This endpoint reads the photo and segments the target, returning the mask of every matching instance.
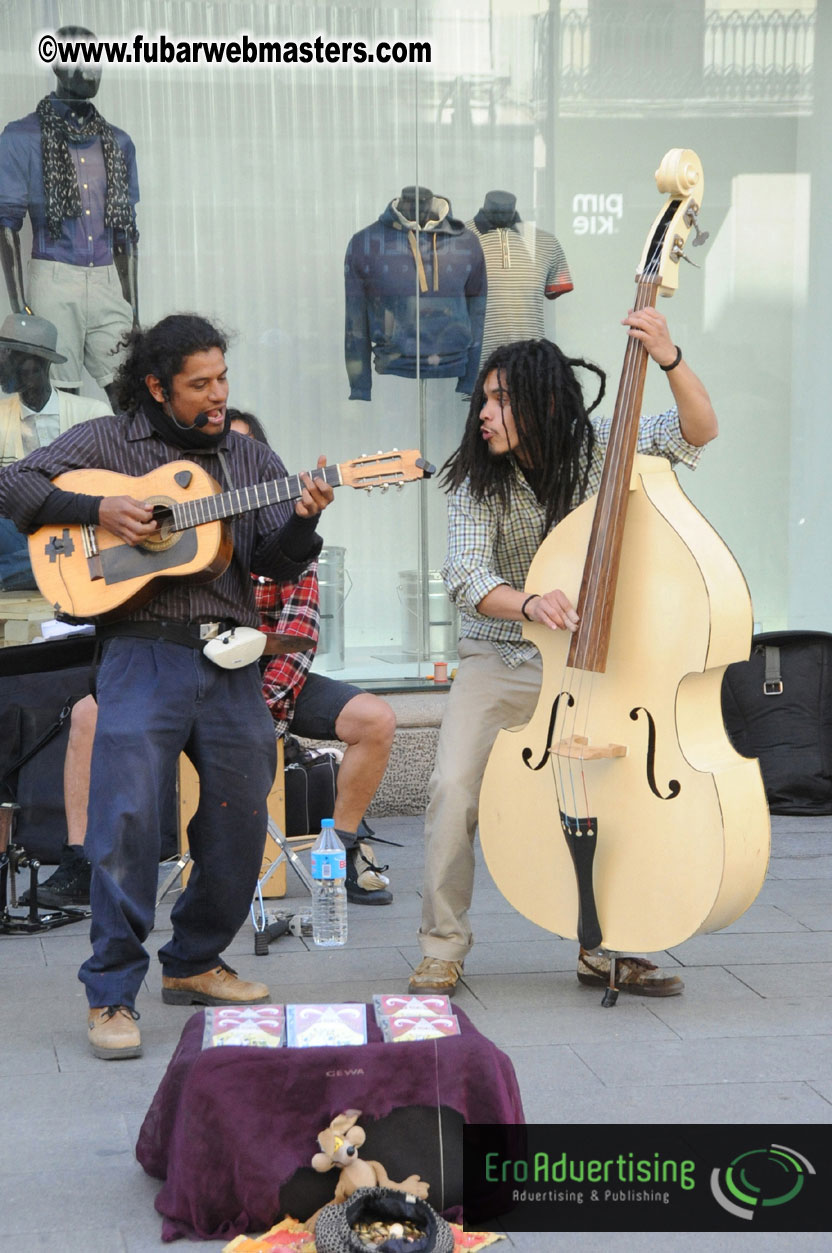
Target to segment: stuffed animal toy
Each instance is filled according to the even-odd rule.
[[[355,1125],[361,1114],[360,1110],[348,1110],[334,1118],[328,1127],[317,1136],[320,1151],[311,1158],[311,1166],[321,1174],[337,1167],[339,1174],[334,1196],[334,1203],[343,1203],[359,1188],[378,1187],[389,1188],[408,1193],[422,1200],[427,1198],[429,1185],[414,1174],[400,1183],[390,1180],[384,1167],[379,1162],[359,1159],[358,1150],[364,1143],[366,1137],[363,1129]],[[305,1225],[313,1232],[317,1213]]]

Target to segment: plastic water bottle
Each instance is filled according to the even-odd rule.
[[[314,882],[314,890],[312,906],[312,928],[314,944],[321,947],[345,946],[347,939],[347,900],[345,884],[346,870],[346,852],[335,830],[333,819],[322,819],[320,837],[311,852],[311,871]]]

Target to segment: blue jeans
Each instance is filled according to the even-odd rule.
[[[0,586],[6,591],[35,589],[36,585],[28,552],[27,536],[18,531],[11,519],[0,516]]]
[[[133,1007],[150,960],[142,944],[153,926],[161,837],[162,804],[170,789],[180,752],[186,751],[200,778],[200,801],[187,833],[193,864],[187,887],[172,910],[173,936],[158,953],[166,976],[188,977],[212,970],[246,918],[260,871],[268,817],[266,801],[275,776],[276,756],[273,722],[262,695],[258,666],[229,670],[218,668],[197,649],[160,640],[116,638],[106,643],[97,681],[98,719],[94,744],[85,849],[93,867],[90,897],[92,955],[78,971],[92,1008],[120,1004]]]

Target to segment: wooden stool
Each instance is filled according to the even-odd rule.
[[[184,753],[179,757],[177,789],[178,799],[178,826],[180,855],[188,851],[187,831],[188,825],[197,808],[199,796],[198,776],[192,764]],[[284,761],[283,738],[277,740],[277,766],[274,783],[267,802],[269,817],[280,830],[284,830],[285,812]],[[263,896],[269,898],[283,897],[286,892],[286,864],[285,859],[269,877],[263,888]],[[268,831],[261,870],[261,877],[265,875],[273,863],[281,854],[281,849]],[[188,861],[182,869],[182,888],[186,885],[192,864]]]

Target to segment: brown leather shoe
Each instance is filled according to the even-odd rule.
[[[185,978],[162,977],[162,999],[164,1003],[181,1005],[198,1004],[211,1006],[222,1005],[240,1005],[266,1003],[270,1001],[270,990],[264,983],[241,981],[233,970],[221,965],[205,973]]]
[[[88,1015],[88,1038],[92,1052],[97,1058],[105,1060],[139,1057],[142,1053],[140,1030],[135,1024],[140,1014],[126,1006],[116,1005],[107,1007],[90,1008]]]
[[[647,996],[666,997],[680,994],[684,988],[683,980],[675,975],[669,975],[645,958],[630,956],[620,956],[616,962],[616,986],[620,991]],[[581,950],[578,961],[577,977],[582,984],[598,988],[609,987],[610,958],[602,953],[591,954]]]
[[[450,961],[433,957],[424,957],[412,974],[408,986],[408,992],[412,994],[435,993],[452,997],[463,970],[463,961]]]

